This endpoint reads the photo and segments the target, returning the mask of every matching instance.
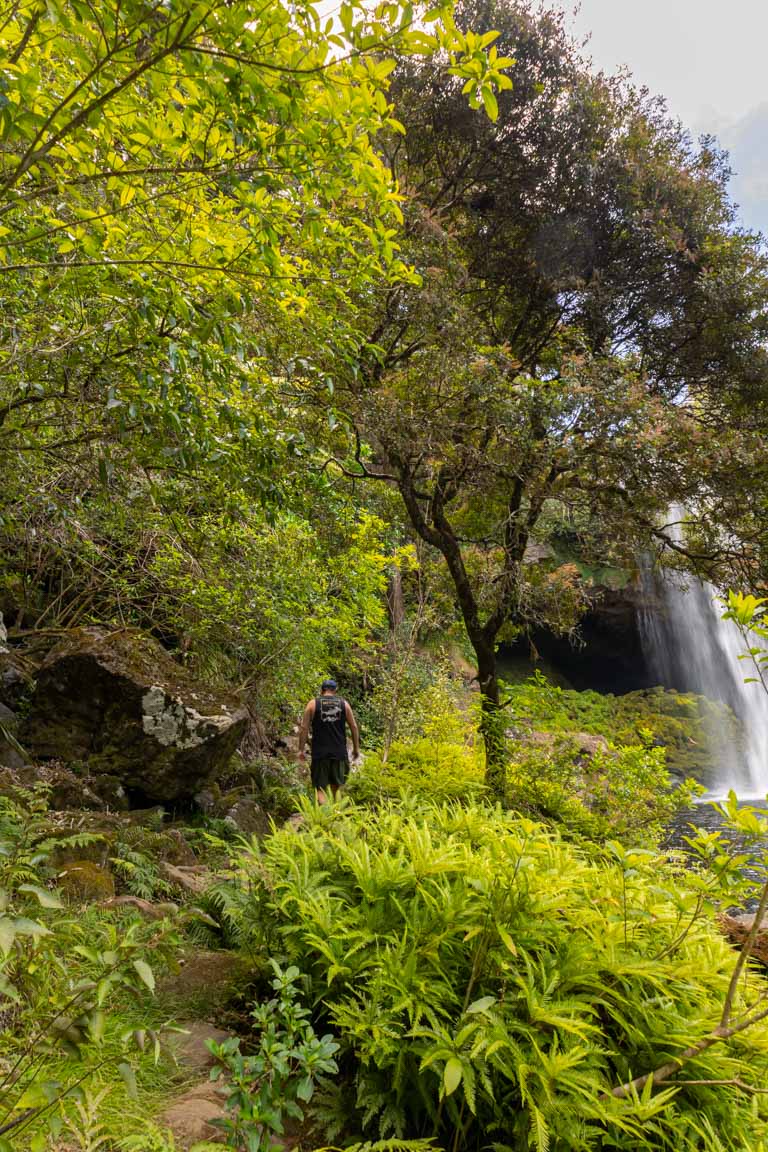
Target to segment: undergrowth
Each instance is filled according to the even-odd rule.
[[[507,694],[510,721],[523,737],[529,729],[552,733],[582,732],[602,736],[617,744],[636,745],[642,736],[649,736],[651,741],[666,749],[668,766],[677,774],[705,779],[718,764],[718,750],[722,744],[738,744],[741,738],[738,722],[728,706],[698,695],[659,688],[635,691],[621,695],[565,689],[552,683],[538,671],[523,683],[508,687]]]
[[[768,1025],[763,1022],[682,1062],[680,1075],[640,1094],[610,1095],[623,1082],[674,1059],[717,1027],[734,957],[705,914],[712,895],[697,874],[679,874],[650,852],[619,847],[579,849],[538,823],[482,805],[426,804],[380,805],[376,812],[344,802],[322,810],[305,805],[303,831],[282,830],[242,856],[239,885],[254,903],[242,916],[279,936],[281,956],[304,971],[317,1027],[332,1030],[340,1043],[341,1077],[326,1095],[320,1116],[330,1135],[409,1138],[433,1136],[454,1152],[491,1144],[501,1152],[581,1150],[754,1151],[768,1135],[768,1106],[759,1091],[768,1076]],[[751,976],[737,991],[734,1017],[763,993]]]

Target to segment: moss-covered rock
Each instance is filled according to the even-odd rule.
[[[108,777],[130,796],[163,803],[185,802],[217,776],[229,760],[246,728],[247,716],[235,698],[196,682],[154,639],[136,630],[108,632],[98,628],[83,628],[70,633],[55,646],[42,663],[21,738],[34,757],[81,763],[92,777]]]
[[[94,903],[109,899],[115,895],[115,883],[112,874],[105,868],[91,860],[84,859],[73,861],[65,865],[59,877],[59,887],[75,903]]]
[[[633,745],[644,739],[666,750],[667,767],[677,779],[693,777],[707,785],[720,764],[724,744],[738,745],[744,737],[738,719],[726,705],[699,695],[658,688],[639,690],[620,695],[560,688],[539,675],[511,688],[509,714],[515,738],[524,742],[541,743],[541,733],[581,738],[584,733],[603,737],[619,745]]]

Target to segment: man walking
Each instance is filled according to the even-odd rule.
[[[325,804],[329,787],[334,799],[345,782],[349,766],[345,726],[349,726],[352,738],[354,761],[359,757],[359,731],[354,714],[348,702],[337,694],[337,682],[331,678],[321,684],[321,695],[308,703],[303,714],[299,735],[299,761],[305,762],[305,744],[311,728],[312,735],[311,756],[311,778],[319,804]]]

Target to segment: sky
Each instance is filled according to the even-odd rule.
[[[734,175],[730,189],[746,226],[768,232],[768,0],[581,0],[579,11],[559,0],[567,15],[567,24],[578,39],[591,34],[585,50],[599,68],[612,72],[626,64],[636,83],[666,97],[671,112],[679,116],[694,133],[714,133],[730,153]]]

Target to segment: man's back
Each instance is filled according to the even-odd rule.
[[[312,719],[312,764],[324,759],[348,760],[346,737],[347,718],[346,713],[347,702],[339,696],[323,694],[315,699],[314,713]]]
[[[336,694],[336,682],[332,680],[323,681],[320,695],[309,701],[305,709],[299,733],[299,760],[305,760],[304,747],[311,730],[312,736],[311,775],[319,803],[324,803],[326,789],[330,787],[334,797],[345,782],[349,766],[349,759],[346,740],[346,729],[348,724],[352,736],[354,760],[359,757],[359,732],[354,714],[348,702]]]

